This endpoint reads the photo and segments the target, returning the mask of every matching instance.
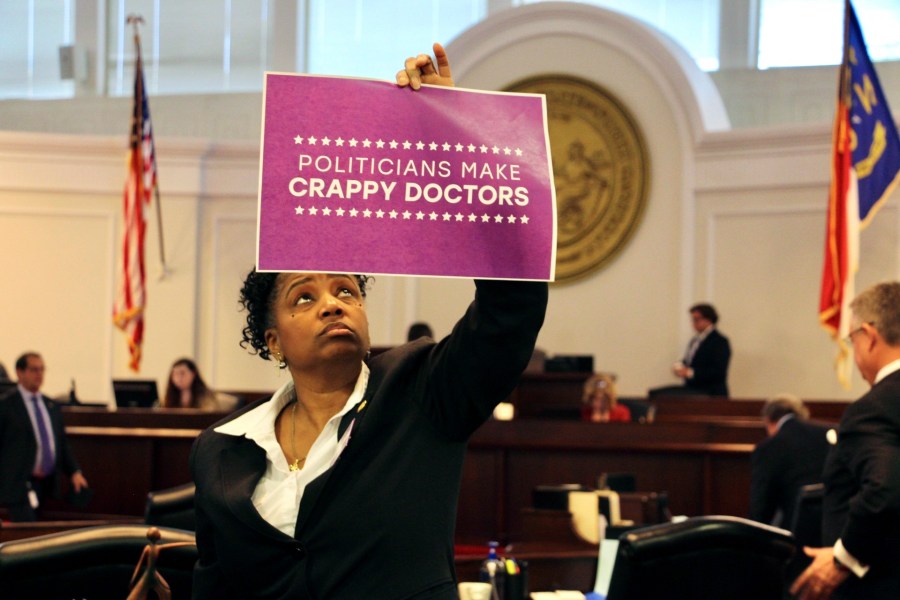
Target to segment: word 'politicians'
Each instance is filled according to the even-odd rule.
[[[421,176],[446,178],[450,176],[450,161],[423,160],[359,157],[342,157],[318,156],[314,157],[301,153],[298,160],[298,169],[301,173],[305,168],[312,167],[320,173],[357,174],[392,176]]]
[[[414,182],[406,182],[403,200],[410,202],[415,202],[421,199],[433,203],[445,201],[451,204],[472,204],[476,202],[485,205],[509,205],[526,206],[528,202],[528,190],[524,187],[496,186],[467,184],[463,185],[455,184],[442,185],[435,183],[430,183],[423,186]],[[294,177],[289,183],[289,191],[292,196],[297,197],[336,199],[350,199],[359,198],[366,200],[372,198],[390,200],[398,182],[375,181],[371,180],[337,179],[328,180],[317,178]]]

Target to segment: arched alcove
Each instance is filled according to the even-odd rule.
[[[456,81],[460,87],[501,90],[518,81],[539,75],[564,75],[590,80],[609,92],[630,113],[645,139],[649,158],[647,204],[642,220],[620,253],[605,266],[573,282],[553,287],[546,326],[538,344],[550,354],[594,354],[596,368],[617,372],[626,390],[636,391],[655,375],[666,378],[671,352],[681,347],[685,319],[682,307],[693,301],[694,255],[694,152],[706,133],[730,128],[725,108],[712,81],[673,40],[661,32],[628,16],[584,4],[547,2],[501,11],[466,31],[446,45]],[[450,298],[463,304],[470,293],[457,281],[421,280],[419,307],[440,306]],[[441,330],[449,329],[453,313],[434,308],[434,318]],[[663,350],[647,355],[648,340]]]

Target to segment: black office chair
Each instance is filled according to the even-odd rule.
[[[816,483],[802,486],[798,495],[790,525],[790,530],[794,535],[799,547],[805,546],[816,547],[822,547],[822,502],[824,494],[824,484]]]
[[[641,399],[619,398],[618,402],[628,408],[631,415],[631,422],[646,424],[655,422],[656,405],[649,401]]]
[[[128,597],[131,577],[148,542],[146,525],[107,525],[85,528],[7,542],[0,544],[0,590],[3,598],[17,599],[66,600],[78,599],[103,600],[121,600]],[[159,528],[161,535],[159,544],[188,542],[192,545],[162,549],[157,564],[158,570],[170,586],[173,600],[191,598],[192,571],[198,556],[193,533],[174,529]]]
[[[637,488],[635,475],[631,473],[605,472],[600,474],[597,485],[598,489],[607,489],[618,492],[635,492]]]
[[[785,580],[786,565],[795,551],[794,539],[790,532],[741,518],[724,516],[693,517],[678,523],[669,523],[633,530],[621,536],[608,591],[608,600],[643,600],[649,598],[689,598],[693,600],[744,600],[777,599],[782,597]]]
[[[170,488],[149,492],[146,500],[144,520],[146,524],[181,529],[189,531],[195,531],[196,527],[194,508],[195,484],[189,483]]]
[[[796,553],[788,568],[788,579],[793,580],[803,572],[813,560],[803,552],[803,546],[816,547],[822,547],[822,504],[824,493],[824,484],[818,483],[802,486],[798,494],[789,526],[795,538],[797,549]]]

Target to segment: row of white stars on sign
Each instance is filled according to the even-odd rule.
[[[518,148],[512,149],[508,147],[501,148],[495,145],[489,147],[483,144],[477,146],[471,143],[465,145],[458,142],[452,145],[448,142],[438,143],[434,141],[427,143],[422,141],[412,142],[407,140],[400,142],[395,140],[387,141],[380,139],[372,141],[367,138],[361,141],[354,138],[346,140],[340,137],[333,139],[327,137],[317,138],[313,136],[305,137],[298,135],[294,137],[294,144],[300,144],[329,146],[333,143],[336,146],[340,147],[344,146],[370,148],[374,145],[377,149],[381,149],[387,146],[391,149],[397,149],[401,147],[405,150],[411,150],[414,146],[416,150],[423,150],[427,147],[432,152],[437,150],[463,152],[475,153],[477,151],[483,154],[497,154],[523,156],[523,151]]]
[[[445,212],[439,213],[434,211],[428,212],[419,211],[413,212],[406,210],[402,212],[395,210],[385,211],[381,209],[374,211],[367,208],[361,211],[355,208],[349,209],[324,207],[324,208],[297,206],[295,210],[295,215],[323,216],[356,217],[360,215],[364,218],[370,218],[374,215],[378,219],[382,219],[387,215],[390,219],[415,220],[422,221],[426,220],[433,221],[458,222],[507,223],[512,224],[518,222],[522,224],[528,224],[530,218],[526,215],[521,216],[494,214],[496,215],[470,213],[464,214],[460,212],[454,213]]]

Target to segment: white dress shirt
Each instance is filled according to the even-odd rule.
[[[289,381],[276,392],[270,401],[263,403],[241,416],[216,428],[217,432],[229,435],[244,436],[253,441],[266,452],[266,468],[252,495],[251,499],[259,514],[268,522],[287,535],[293,537],[296,528],[299,506],[306,486],[334,464],[349,439],[353,428],[352,422],[339,441],[337,434],[339,425],[342,417],[362,400],[369,377],[369,368],[364,364],[353,391],[342,409],[330,419],[314,442],[300,470],[290,471],[289,466],[275,433],[275,422],[282,409],[296,399],[293,382]]]

